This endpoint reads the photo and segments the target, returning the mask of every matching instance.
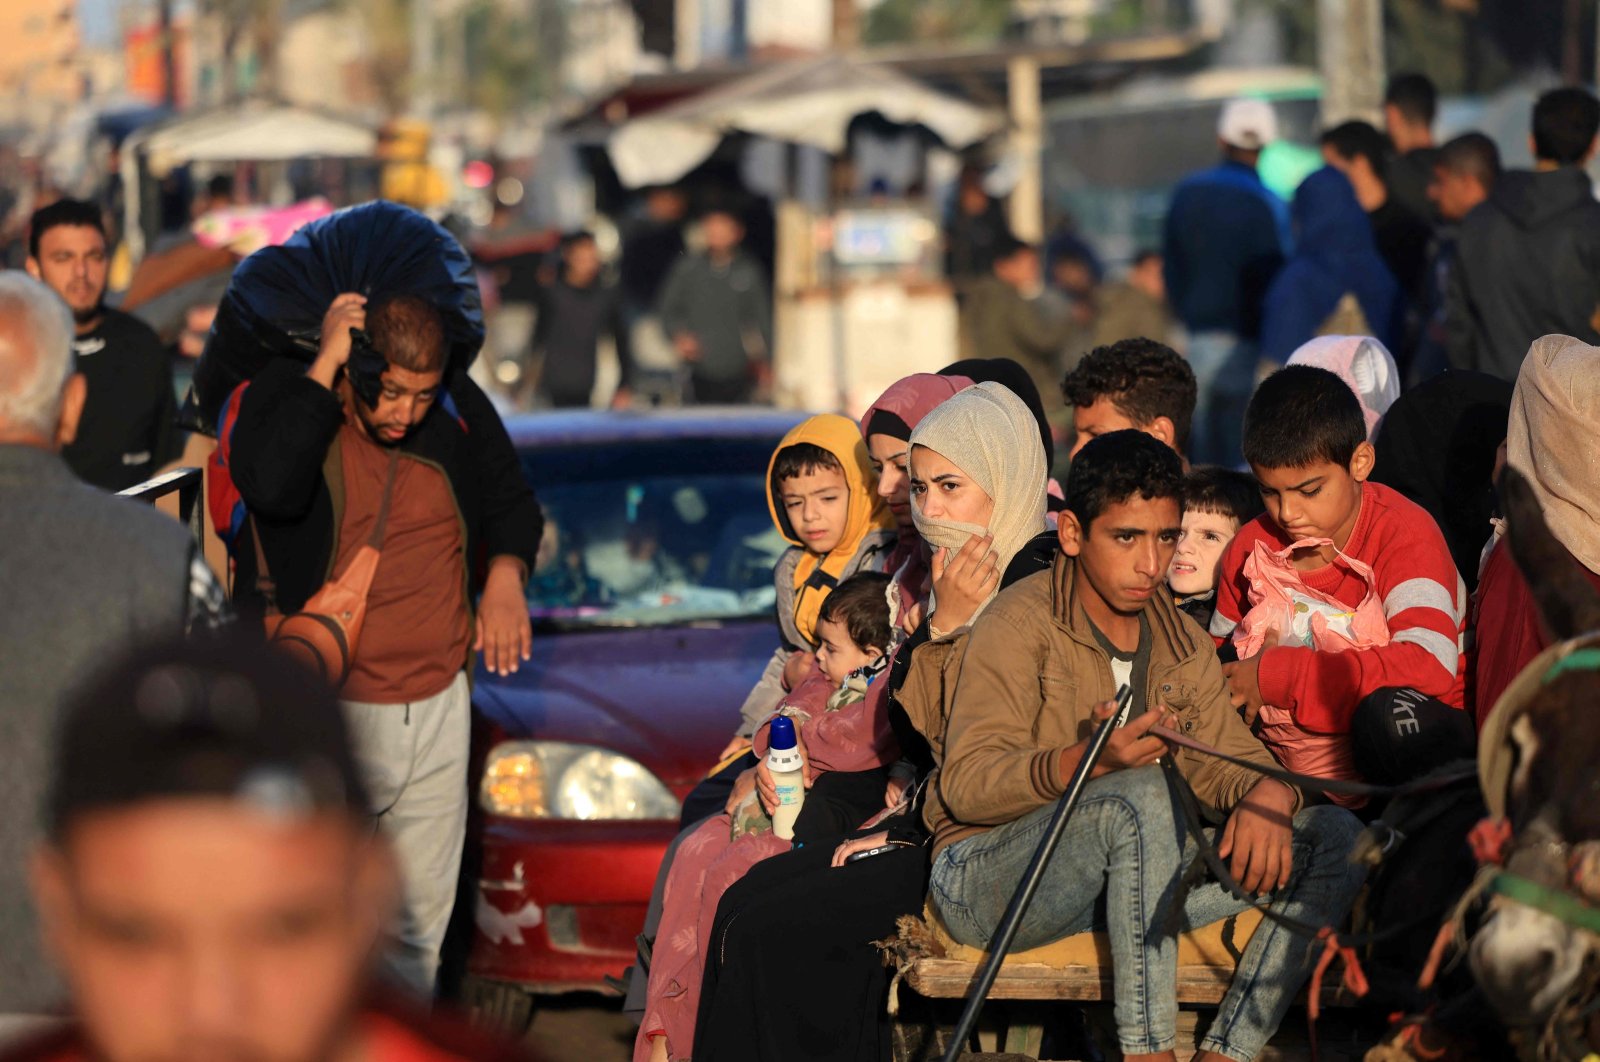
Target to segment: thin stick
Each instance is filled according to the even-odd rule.
[[[1124,685],[1118,690],[1116,711],[1095,730],[1051,818],[1047,830],[1019,884],[989,945],[987,958],[972,988],[942,1062],[954,1062],[960,1055],[1026,912],[1042,879],[1044,869],[1058,845],[1067,824],[1103,752],[1112,731],[1125,722],[1132,696],[1131,687]]]

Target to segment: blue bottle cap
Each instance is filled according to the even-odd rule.
[[[787,750],[794,749],[797,745],[796,731],[792,717],[780,715],[776,717],[771,721],[768,738],[769,749],[778,750]]]

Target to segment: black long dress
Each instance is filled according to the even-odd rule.
[[[837,841],[817,843],[762,861],[724,894],[712,928],[692,1056],[698,1062],[882,1062],[890,1057],[891,1033],[885,1010],[889,973],[873,943],[894,934],[898,917],[922,912],[931,864],[919,806],[886,824],[893,839],[910,844],[836,869],[830,865]],[[933,766],[931,751],[896,700],[914,649],[928,639],[926,623],[903,648],[889,677],[889,714],[903,753],[924,779]],[[1057,548],[1054,532],[1038,535],[1007,567],[1002,586],[1052,566]]]

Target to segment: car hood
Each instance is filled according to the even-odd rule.
[[[701,779],[739,726],[741,705],[779,642],[778,632],[769,621],[706,626],[581,631],[535,635],[531,659],[513,676],[494,676],[478,667],[472,700],[479,714],[511,739],[562,741],[600,746],[628,756],[643,764],[680,796]]]

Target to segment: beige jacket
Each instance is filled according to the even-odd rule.
[[[1060,770],[1061,751],[1087,738],[1092,731],[1091,706],[1115,697],[1109,657],[1096,640],[1075,588],[1073,559],[1061,555],[1051,571],[1029,576],[1001,593],[970,629],[919,648],[897,698],[921,733],[928,735],[939,770],[923,813],[934,836],[934,850],[1014,820],[1061,797],[1068,780]],[[1189,736],[1233,755],[1273,767],[1275,762],[1232,706],[1210,636],[1177,608],[1164,588],[1144,608],[1152,636],[1147,704],[1168,704]],[[1262,777],[1249,769],[1180,749],[1176,762],[1210,815],[1221,820]]]

